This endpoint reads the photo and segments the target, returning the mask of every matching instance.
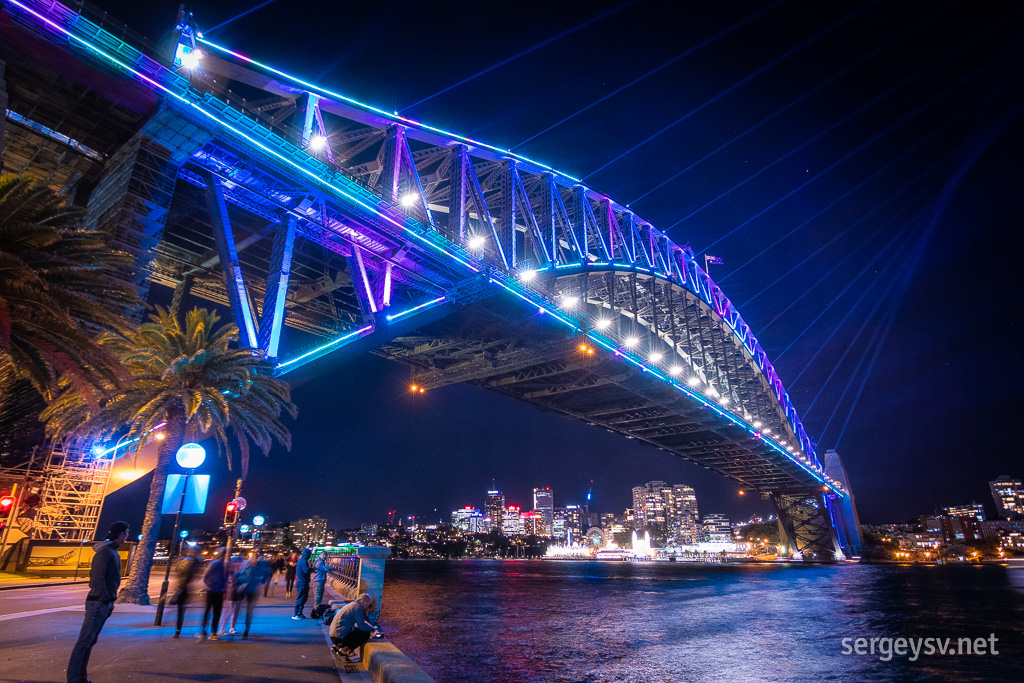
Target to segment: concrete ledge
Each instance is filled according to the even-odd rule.
[[[363,659],[365,667],[376,683],[434,683],[433,679],[428,675],[408,657],[402,653],[390,642],[377,640],[369,642],[363,646]]]

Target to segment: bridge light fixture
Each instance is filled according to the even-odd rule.
[[[679,365],[675,365],[670,368],[669,372],[674,376],[678,376],[683,372],[683,368]]]
[[[659,352],[655,352],[650,355],[650,360],[655,363],[660,362],[663,358],[663,354]]]
[[[308,144],[308,147],[312,150],[316,152],[324,150],[327,144],[327,138],[319,133],[310,137]]]
[[[771,433],[771,429],[767,427],[766,427],[762,430],[764,434],[769,434]]]
[[[756,428],[760,428],[762,426],[762,422],[759,420],[755,420],[752,424],[752,426]]]
[[[416,192],[410,192],[400,197],[400,203],[402,207],[408,208],[412,206],[416,202],[420,195]]]
[[[561,306],[566,309],[570,309],[576,306],[579,301],[579,297],[568,295],[570,296],[563,296],[561,302]]]
[[[631,336],[624,339],[624,344],[627,348],[631,348],[635,346],[639,343],[639,339],[635,336]]]
[[[524,282],[528,282],[534,279],[537,275],[536,271],[532,270],[526,270],[519,273],[519,277],[520,281]]]
[[[414,384],[413,384],[411,385],[410,386],[410,391],[414,392],[414,393],[418,391],[419,389],[418,385]]]
[[[688,383],[689,386],[693,387],[697,386],[700,383],[700,379],[696,376],[693,376],[689,378]]]
[[[189,70],[193,70],[199,67],[202,56],[202,52],[198,50],[192,50],[181,55],[181,63],[183,67]]]
[[[467,247],[472,250],[478,250],[482,249],[486,241],[485,237],[481,235],[472,235],[467,242]]]
[[[598,330],[603,330],[610,326],[612,321],[607,318],[601,318],[596,321],[595,325]]]
[[[730,398],[728,396],[725,396],[721,397],[720,402],[722,405],[726,405],[730,402]]]

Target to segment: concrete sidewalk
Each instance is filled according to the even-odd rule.
[[[123,680],[161,682],[172,680],[229,683],[235,681],[293,681],[367,683],[372,680],[362,665],[352,665],[332,658],[324,630],[317,620],[292,620],[294,600],[284,598],[283,586],[276,586],[275,595],[261,600],[255,611],[249,638],[244,641],[240,635],[224,636],[220,642],[195,640],[201,615],[200,596],[196,596],[187,611],[181,639],[172,639],[177,609],[169,605],[161,627],[154,627],[155,606],[117,605],[93,651],[89,669],[90,679],[95,683]],[[0,681],[65,681],[67,661],[81,625],[84,610],[79,587],[69,587],[66,604],[54,603],[51,597],[46,609],[25,609],[32,606],[19,599],[19,612],[7,612],[0,619]],[[239,616],[239,631],[244,630],[244,605]],[[22,599],[31,589],[16,592]],[[47,593],[62,589],[46,588]]]

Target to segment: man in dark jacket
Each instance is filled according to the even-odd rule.
[[[220,640],[218,633],[225,591],[227,586],[227,567],[224,559],[225,547],[220,547],[215,551],[214,558],[207,565],[203,578],[203,582],[206,589],[206,600],[200,632],[196,637],[204,641],[207,637],[206,626],[207,619],[212,609],[211,635],[210,639],[215,641]]]
[[[323,603],[323,597],[328,573],[328,569],[322,554],[317,555],[313,567],[313,579],[316,586],[316,594],[315,607]]]
[[[89,590],[86,600],[84,621],[78,639],[72,651],[67,670],[67,683],[88,683],[87,668],[92,648],[95,644],[105,622],[112,613],[121,578],[121,563],[117,548],[127,540],[129,525],[120,521],[111,525],[105,541],[96,544],[90,569]]]
[[[303,551],[296,565],[296,589],[297,595],[295,605],[295,613],[292,618],[295,619],[302,619],[306,618],[302,611],[309,596],[310,582],[312,571],[310,563],[311,549],[306,547]]]

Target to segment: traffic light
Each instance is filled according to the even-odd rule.
[[[0,498],[0,518],[6,518],[12,510],[16,499],[11,495],[5,495]]]
[[[237,523],[239,510],[238,509],[238,505],[233,501],[227,503],[224,518],[224,527],[233,526]]]

